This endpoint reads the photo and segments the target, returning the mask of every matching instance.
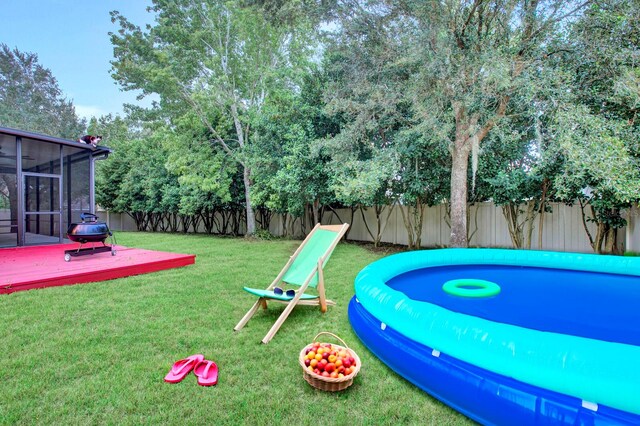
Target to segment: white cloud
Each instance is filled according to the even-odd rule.
[[[98,118],[103,115],[108,114],[104,110],[97,106],[89,105],[77,105],[76,103],[75,108],[76,112],[79,117],[87,119],[87,121],[92,117]]]

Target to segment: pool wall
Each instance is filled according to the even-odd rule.
[[[386,285],[386,281],[404,272],[436,266],[494,264],[612,273],[640,276],[640,259],[568,253],[489,249],[447,249],[439,250],[408,252],[381,259],[362,270],[355,282],[356,295],[350,306],[349,316],[355,331],[364,343],[386,363],[384,347],[376,343],[395,333],[393,340],[405,350],[394,349],[396,353],[410,352],[406,356],[421,359],[419,368],[434,373],[437,365],[447,371],[448,382],[453,374],[459,379],[461,373],[450,365],[455,365],[465,371],[476,369],[475,375],[486,384],[473,387],[475,393],[483,393],[479,388],[490,382],[489,377],[498,377],[499,393],[510,387],[528,395],[532,391],[536,405],[552,399],[562,406],[568,402],[562,398],[569,398],[569,407],[575,407],[576,413],[585,411],[599,413],[600,419],[607,411],[623,417],[630,414],[636,422],[640,420],[640,370],[635,365],[640,359],[640,347],[631,345],[525,328],[454,312],[430,303],[413,300]],[[470,404],[468,395],[456,402],[434,390],[441,381],[434,376],[417,379],[413,373],[404,374],[391,365],[399,373],[425,390],[473,418],[486,423],[491,421],[464,408]],[[516,393],[501,398],[527,400]],[[541,415],[541,410],[528,407],[524,411]],[[546,398],[546,393],[562,397]],[[449,367],[442,367],[443,360],[447,360]]]

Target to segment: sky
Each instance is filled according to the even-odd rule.
[[[122,104],[127,103],[150,106],[150,100],[137,101],[135,92],[123,92],[110,75],[110,62],[113,58],[113,51],[108,32],[117,32],[118,25],[111,22],[109,12],[116,9],[131,22],[142,27],[153,22],[153,15],[145,11],[152,0],[0,0],[0,42],[24,52],[37,53],[38,63],[51,71],[63,93],[63,97],[72,101],[79,116],[84,118],[97,117],[110,113],[123,115]]]

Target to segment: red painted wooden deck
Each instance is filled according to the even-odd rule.
[[[114,257],[108,252],[70,258],[70,262],[64,262],[64,251],[77,248],[77,243],[0,249],[0,294],[45,287],[101,281],[185,266],[195,263],[195,255],[163,252],[116,246],[117,253]]]

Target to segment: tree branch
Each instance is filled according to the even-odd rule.
[[[501,97],[497,110],[495,114],[476,134],[478,142],[482,141],[483,139],[495,125],[498,119],[504,117],[508,103],[510,99],[510,95],[505,95]]]
[[[228,154],[233,158],[235,158],[234,151],[228,146],[224,140],[216,130],[211,124],[197,102],[191,97],[186,89],[180,83],[181,91],[181,95],[185,101],[191,105],[195,113],[197,114],[201,121],[213,135],[216,141],[220,144],[224,151]]]
[[[479,5],[480,6],[483,2],[483,0],[474,0],[474,2],[465,22],[464,22],[460,31],[460,38],[463,38],[465,33],[466,29],[470,23],[475,12]]]

